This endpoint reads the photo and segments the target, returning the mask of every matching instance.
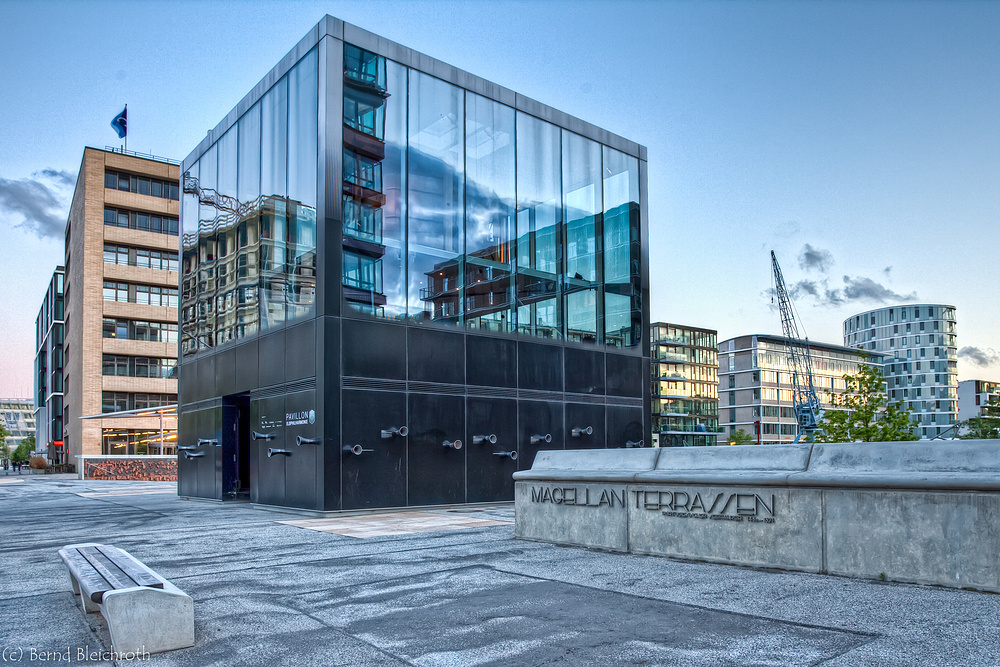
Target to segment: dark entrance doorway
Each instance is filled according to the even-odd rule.
[[[238,394],[224,397],[223,401],[222,450],[222,470],[223,500],[244,499],[249,501],[250,471],[250,394]]]

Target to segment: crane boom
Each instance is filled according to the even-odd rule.
[[[822,416],[819,399],[814,387],[810,349],[807,337],[800,337],[791,303],[775,253],[770,251],[775,282],[775,291],[778,299],[788,364],[792,372],[793,386],[793,406],[798,427],[795,444],[805,435],[807,441],[812,441],[816,433],[820,431],[819,422]]]

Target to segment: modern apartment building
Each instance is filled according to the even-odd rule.
[[[724,439],[742,429],[759,444],[787,444],[795,441],[797,426],[794,410],[792,373],[785,347],[785,337],[759,334],[732,338],[719,343],[719,419]],[[833,396],[846,391],[845,374],[855,374],[862,363],[881,365],[883,358],[877,351],[869,354],[866,361],[858,349],[809,341],[814,387],[823,409],[831,409]]]
[[[0,419],[7,433],[5,443],[9,446],[11,453],[20,445],[23,439],[35,432],[36,425],[33,401],[29,399],[0,399]],[[36,439],[36,447],[34,451],[38,451]]]
[[[955,306],[940,304],[916,304],[882,308],[857,314],[844,321],[844,344],[860,350],[879,352],[885,356],[885,372],[889,401],[902,401],[909,407],[914,425],[914,434],[923,439],[930,439],[950,429],[958,420],[958,392]]]
[[[36,451],[47,453],[47,458],[53,463],[61,464],[67,462],[63,439],[64,325],[64,289],[65,271],[63,266],[58,266],[54,272],[36,319],[35,394]]]
[[[960,421],[966,421],[970,419],[983,416],[1000,417],[1000,408],[989,407],[990,401],[1000,402],[1000,382],[995,382],[983,380],[966,380],[958,383],[958,413]]]
[[[325,16],[220,123],[183,162],[179,494],[224,499],[246,492],[254,503],[319,511],[512,500],[512,472],[529,467],[539,449],[636,446],[651,433],[645,149],[638,144],[352,25]]]
[[[651,325],[652,413],[653,441],[657,446],[701,446],[717,444],[719,417],[718,390],[718,361],[717,334],[716,330],[659,322]]]
[[[64,400],[63,423],[64,441],[69,464],[80,454],[131,454],[160,453],[160,421],[154,413],[144,419],[117,417],[82,419],[108,413],[131,411],[137,413],[176,403],[177,381],[175,376],[178,322],[178,247],[179,165],[168,160],[87,147],[84,153],[66,229],[65,264]]]

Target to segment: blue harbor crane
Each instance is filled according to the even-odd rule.
[[[794,412],[798,427],[794,444],[798,443],[803,436],[810,443],[821,430],[819,422],[823,414],[814,385],[811,358],[808,337],[800,337],[791,302],[775,253],[771,250],[771,256],[775,285],[775,291],[778,301],[788,365],[792,375]]]

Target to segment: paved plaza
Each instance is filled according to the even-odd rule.
[[[85,617],[70,590],[69,576],[56,551],[67,544],[94,541],[124,548],[194,598],[196,646],[134,661],[157,666],[262,665],[915,665],[1000,665],[1000,596],[977,592],[671,560],[522,541],[513,538],[514,509],[511,505],[316,518],[256,509],[247,504],[224,504],[180,500],[172,483],[81,481],[69,475],[0,475],[4,535],[0,547],[0,645],[3,661],[36,664],[104,662],[111,645],[106,625],[97,613]]]

